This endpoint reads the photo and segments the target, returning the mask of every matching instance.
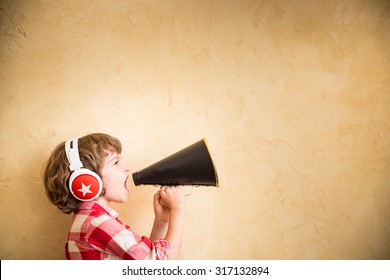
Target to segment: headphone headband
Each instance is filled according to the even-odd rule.
[[[80,159],[79,155],[78,144],[78,140],[79,138],[78,137],[67,141],[66,140],[65,147],[66,153],[69,164],[69,167],[71,171],[74,171],[83,167],[83,165]]]

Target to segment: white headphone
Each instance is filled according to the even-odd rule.
[[[69,179],[68,186],[71,193],[75,198],[81,201],[91,201],[99,197],[103,189],[103,184],[101,179],[99,175],[95,172],[89,169],[83,167],[83,165],[80,159],[78,147],[78,141],[79,137],[65,142],[65,149],[67,157],[69,163],[69,167],[72,172]]]

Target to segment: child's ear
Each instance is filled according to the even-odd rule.
[[[101,193],[99,197],[101,197],[105,196],[106,192],[106,191],[105,187],[102,187],[102,189]]]

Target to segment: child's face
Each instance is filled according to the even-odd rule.
[[[129,168],[127,164],[122,161],[121,155],[114,152],[109,152],[109,155],[105,159],[104,166],[102,170],[102,176],[103,186],[106,191],[105,195],[98,200],[107,205],[111,201],[119,203],[127,202],[128,198],[128,190],[126,186],[126,182],[130,172]]]

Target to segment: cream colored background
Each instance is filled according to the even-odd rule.
[[[0,259],[64,259],[64,245],[71,216],[61,213],[46,200],[40,174],[42,166],[55,146],[68,138],[92,132],[105,132],[121,138],[124,148],[123,154],[136,171],[204,137],[208,140],[220,178],[221,188],[196,188],[186,200],[186,220],[182,259],[390,259],[390,2],[373,0],[295,1],[194,1],[76,1],[0,1],[0,66],[0,126],[1,226]],[[129,203],[111,206],[120,212],[120,218],[140,234],[149,234],[153,217],[152,198],[157,188],[131,186]]]

